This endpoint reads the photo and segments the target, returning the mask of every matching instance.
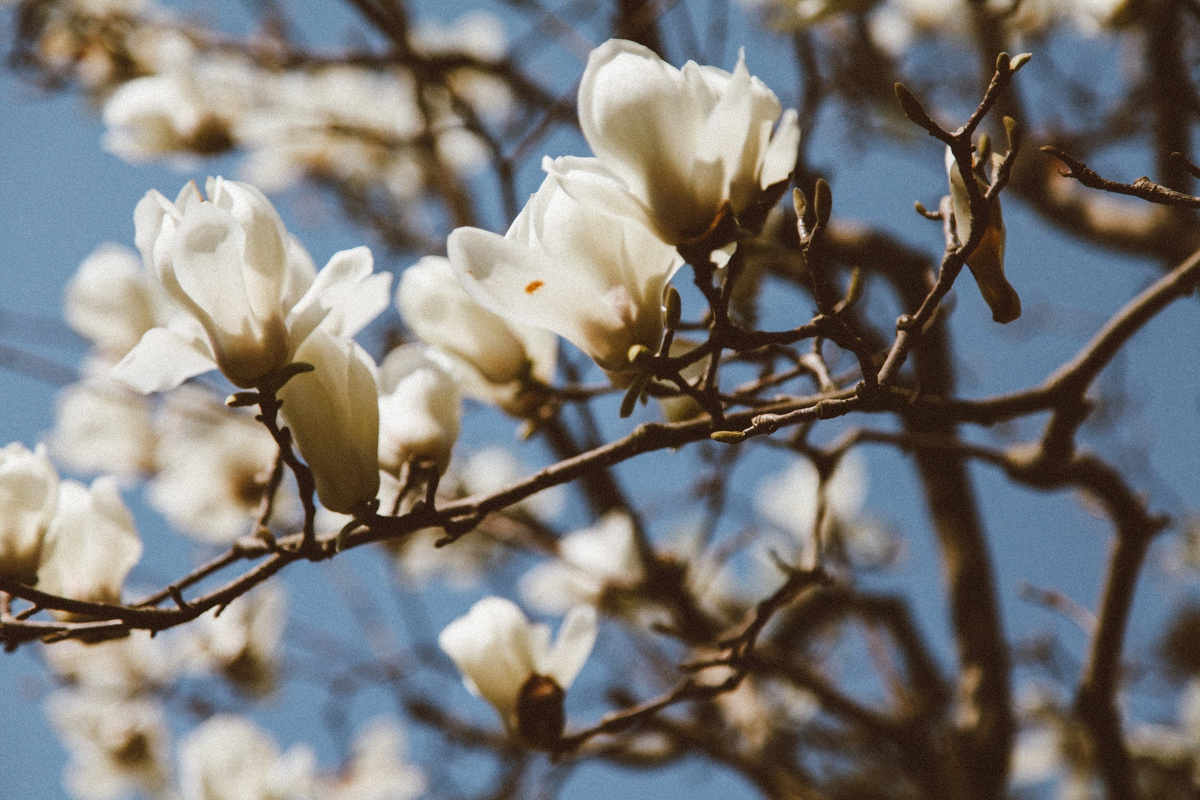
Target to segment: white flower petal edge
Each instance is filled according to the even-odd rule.
[[[635,220],[610,214],[570,198],[561,188],[557,178],[550,173],[504,236],[477,229],[463,227],[451,233],[448,243],[449,259],[462,285],[479,304],[509,320],[550,330],[569,340],[613,376],[630,371],[628,352],[634,344],[656,351],[663,332],[663,291],[682,261],[675,249],[661,242]]]
[[[476,602],[466,615],[450,623],[439,636],[439,645],[451,658],[462,673],[467,688],[489,702],[499,713],[510,730],[516,730],[518,696],[525,682],[533,675],[551,677],[564,691],[571,685],[593,648],[598,626],[596,611],[587,605],[575,608],[565,618],[557,641],[551,647],[549,627],[531,623],[516,604],[504,598],[488,597]]]

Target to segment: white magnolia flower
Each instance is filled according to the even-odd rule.
[[[37,575],[37,587],[46,592],[75,600],[114,603],[120,602],[121,590],[126,576],[141,557],[142,545],[131,514],[121,498],[115,479],[101,476],[88,487],[74,481],[63,481],[59,486],[56,512],[49,526]]]
[[[443,257],[427,256],[405,270],[401,277],[396,296],[396,303],[406,323],[423,342],[455,357],[477,376],[476,380],[465,382],[464,389],[481,399],[498,401],[513,400],[512,396],[520,387],[515,383],[528,373],[545,384],[553,379],[558,340],[551,331],[509,321],[486,309],[468,295],[456,279],[451,263]]]
[[[482,449],[471,454],[456,468],[464,495],[484,495],[499,491],[525,477],[530,471],[508,448],[496,446]],[[566,503],[565,486],[555,486],[537,493],[511,506],[506,510],[524,512],[536,519],[544,521],[552,519],[561,513]]]
[[[179,749],[179,786],[183,800],[311,800],[315,795],[315,756],[307,747],[297,746],[282,754],[270,735],[245,717],[220,713],[210,718],[194,729],[181,741]]]
[[[123,84],[105,101],[102,116],[106,129],[103,144],[108,151],[132,163],[142,163],[166,156],[185,154],[209,156],[227,151],[236,145],[235,130],[241,117],[253,103],[254,85],[258,77],[254,69],[240,59],[206,57],[201,59],[189,54],[182,63],[171,64],[167,72],[136,78]]]
[[[640,344],[655,352],[663,332],[663,291],[682,261],[675,249],[664,244],[638,222],[572,199],[560,186],[555,174],[549,174],[504,236],[473,228],[460,228],[451,233],[448,243],[450,260],[463,286],[481,305],[511,321],[551,330],[573,343],[613,376],[630,372],[629,348]]]
[[[248,533],[260,507],[279,448],[265,428],[246,413],[217,404],[203,392],[185,392],[186,387],[169,395],[158,424],[161,433],[156,455],[159,470],[148,487],[148,501],[180,531],[212,544],[225,545]],[[287,480],[277,495],[272,522],[286,527],[299,521],[300,510],[294,491],[289,491]]]
[[[980,242],[967,257],[967,265],[971,271],[982,295],[992,312],[994,321],[1007,324],[1021,315],[1020,297],[1005,277],[1004,269],[1005,230],[998,196],[990,203],[987,228]],[[972,234],[973,224],[966,184],[951,150],[947,148],[945,158],[956,232],[959,242],[964,245]],[[988,188],[981,178],[973,176],[982,192]],[[993,153],[993,171],[1003,157]]]
[[[412,800],[425,792],[427,785],[424,773],[405,759],[404,738],[400,728],[387,718],[378,718],[367,723],[355,739],[350,762],[346,770],[334,780],[329,780],[321,795],[331,800]]]
[[[262,102],[256,106],[238,130],[249,152],[242,168],[247,177],[268,192],[282,191],[308,176],[361,188],[382,187],[396,200],[410,199],[420,192],[422,185],[422,166],[412,144],[418,141],[425,125],[414,76],[407,70],[380,70],[351,65],[334,65],[321,68],[291,70],[269,77]]]
[[[365,247],[338,252],[315,278],[310,257],[287,232],[273,206],[259,190],[247,184],[210,177],[205,200],[193,182],[185,186],[173,204],[155,190],[145,195],[135,211],[137,245],[168,296],[181,310],[166,327],[153,327],[113,370],[115,376],[142,392],[164,391],[199,373],[218,367],[232,383],[250,388],[292,361],[297,350],[317,327],[338,336],[353,336],[387,306],[390,274],[372,274],[373,258]]]
[[[274,687],[279,665],[279,649],[286,620],[286,599],[282,588],[275,582],[267,582],[224,608],[220,614],[206,614],[200,618],[184,648],[193,668],[220,674],[242,693],[258,696],[267,695]]]
[[[353,514],[374,499],[379,489],[379,448],[380,414],[375,365],[369,355],[355,342],[317,329],[296,352],[296,360],[313,364],[315,370],[293,377],[278,393],[283,402],[281,415],[291,429],[298,449],[312,471],[320,503],[332,511]]]
[[[676,245],[705,233],[727,200],[736,216],[747,208],[765,188],[787,179],[794,168],[800,133],[794,109],[782,115],[779,99],[760,81],[750,75],[741,53],[733,73],[689,62],[679,71],[642,45],[622,40],[610,40],[592,52],[581,82],[578,99],[580,127],[596,159],[563,158],[552,165],[567,191],[583,203],[595,202],[644,222],[666,242]]]
[[[148,400],[125,385],[103,376],[84,380],[66,387],[58,395],[55,402],[55,427],[48,441],[51,452],[63,466],[81,472],[95,474],[105,473],[124,477],[144,475],[154,471],[157,437]]]
[[[157,703],[146,699],[121,698],[96,693],[59,690],[47,699],[47,713],[70,755],[63,782],[72,796],[81,800],[116,800],[137,792],[153,797],[166,788],[168,773],[169,735],[162,710]]]
[[[64,317],[74,331],[91,341],[104,359],[114,363],[127,354],[148,330],[165,323],[169,314],[168,301],[146,272],[138,255],[122,245],[107,243],[101,245],[84,260],[66,288],[64,298]]]
[[[644,569],[636,547],[633,520],[625,513],[609,512],[594,527],[575,532],[562,538],[559,543],[559,560],[537,565],[523,576],[520,585],[521,596],[534,608],[544,613],[562,613],[579,604],[598,604],[609,587],[630,588],[644,580]]]
[[[43,654],[49,667],[60,681],[89,694],[128,698],[145,694],[165,685],[176,674],[180,661],[169,635],[161,633],[152,637],[149,631],[135,630],[125,637],[93,644],[70,640],[55,643],[43,649]]]
[[[487,597],[475,603],[466,615],[450,623],[439,636],[439,644],[463,673],[464,683],[470,691],[488,701],[499,713],[507,728],[532,746],[550,748],[561,736],[564,721],[563,696],[583,666],[593,647],[597,631],[597,617],[594,607],[577,606],[565,617],[557,639],[552,646],[549,626],[531,623],[513,602],[499,597]]]
[[[47,458],[44,445],[40,445],[32,452],[22,444],[14,442],[0,450],[0,576],[31,585],[35,581],[47,531],[56,509],[59,490],[59,479],[56,471]]]
[[[429,463],[439,474],[444,473],[459,432],[460,390],[448,372],[419,345],[403,345],[389,353],[379,370],[379,419],[378,460],[381,468],[396,476],[407,463]]]
[[[765,480],[756,496],[756,508],[766,519],[781,529],[804,541],[812,538],[818,510],[819,477],[816,468],[808,458],[794,458],[784,471]],[[840,521],[849,521],[860,514],[865,500],[867,485],[866,464],[854,450],[843,457],[824,487],[826,510],[822,533],[827,533]]]

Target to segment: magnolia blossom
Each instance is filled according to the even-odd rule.
[[[166,788],[168,773],[169,734],[161,707],[152,700],[123,698],[96,693],[63,690],[54,693],[47,699],[47,713],[71,756],[63,781],[73,797],[83,800],[117,800],[139,791],[151,797]]]
[[[524,575],[520,585],[521,594],[532,607],[546,613],[561,613],[578,604],[596,604],[601,601],[606,590],[612,587],[630,588],[644,580],[645,572],[636,547],[633,520],[625,513],[609,512],[593,527],[564,536],[559,543],[560,560],[538,565]]]
[[[512,402],[512,395],[521,388],[512,385],[528,374],[545,383],[552,381],[558,341],[550,331],[506,320],[481,306],[457,282],[453,268],[447,258],[427,256],[406,269],[401,277],[396,296],[396,303],[406,323],[423,342],[453,356],[468,367],[469,373],[479,377],[464,382],[464,388],[481,399]]]
[[[446,470],[453,446],[459,434],[460,394],[457,385],[446,370],[419,345],[404,345],[390,352],[379,369],[379,419],[378,460],[381,468],[396,475],[406,463],[428,463],[440,474]]]
[[[156,466],[155,455],[157,436],[148,399],[123,384],[104,377],[86,379],[65,388],[58,394],[55,403],[55,427],[48,441],[51,451],[58,462],[70,469],[93,474],[103,473],[124,476],[137,476],[152,472]]]
[[[568,613],[553,646],[549,628],[541,624],[531,624],[515,603],[499,597],[487,597],[475,603],[466,615],[450,623],[439,636],[439,644],[463,673],[464,683],[470,691],[488,701],[499,713],[507,728],[533,747],[550,748],[561,736],[564,722],[563,697],[592,651],[597,631],[596,609],[580,605]]]
[[[141,557],[142,545],[131,514],[121,498],[115,479],[101,476],[88,487],[74,481],[64,481],[59,485],[56,512],[49,526],[37,575],[37,588],[47,592],[74,600],[119,603],[125,577]]]
[[[225,546],[249,532],[261,504],[279,448],[265,428],[243,410],[236,411],[214,402],[205,392],[186,392],[186,386],[168,396],[158,423],[161,432],[156,453],[159,469],[147,488],[149,502],[179,530],[206,542]],[[296,524],[301,510],[294,491],[288,491],[286,478],[284,486],[277,494],[272,521],[278,525]]]
[[[44,445],[40,445],[32,452],[22,444],[14,442],[0,450],[0,576],[29,584],[35,583],[43,547],[43,541],[57,505],[59,489],[59,479],[56,471],[47,458]]]
[[[135,630],[125,637],[98,643],[84,643],[73,640],[59,642],[43,650],[43,656],[58,680],[83,692],[121,698],[132,698],[166,685],[176,673],[180,660],[169,634],[160,633],[152,637],[149,631]]]
[[[264,696],[274,688],[278,671],[279,651],[286,619],[286,599],[282,588],[275,582],[268,582],[233,602],[218,615],[214,613],[202,615],[183,648],[191,668],[220,674],[242,693],[254,696]]]
[[[553,331],[577,346],[614,377],[630,371],[629,350],[637,344],[656,351],[663,332],[663,292],[672,275],[683,263],[675,249],[662,243],[637,221],[573,199],[560,186],[555,167],[503,237],[476,228],[460,228],[451,233],[448,243],[449,258],[461,283],[481,305],[507,319]]]
[[[789,534],[800,547],[796,557],[801,563],[809,563],[816,557],[814,537],[819,496],[822,491],[826,509],[820,532],[823,547],[847,558],[852,565],[864,568],[878,567],[888,564],[896,557],[899,546],[893,534],[885,527],[862,514],[869,481],[865,462],[855,451],[843,456],[822,488],[815,465],[806,458],[795,458],[785,470],[764,480],[755,498],[756,509],[772,524]],[[768,571],[777,572],[771,564]]]
[[[328,780],[321,795],[332,800],[413,800],[425,792],[427,785],[423,772],[405,760],[403,733],[396,724],[385,718],[378,718],[367,723],[355,739],[350,761],[345,771],[334,780]]]
[[[195,728],[181,741],[179,749],[179,786],[182,800],[307,800],[315,795],[315,756],[307,747],[297,746],[282,754],[271,736],[245,717],[219,713]]]
[[[667,243],[676,245],[705,233],[727,200],[738,215],[757,199],[764,188],[786,180],[794,168],[800,135],[796,112],[792,109],[781,115],[781,104],[772,91],[749,73],[742,53],[733,73],[688,61],[681,71],[664,62],[650,49],[626,40],[610,40],[592,52],[581,82],[578,100],[580,127],[596,158],[562,158],[552,165],[567,191],[583,203],[598,203],[642,221]]]
[[[967,263],[985,300],[992,311],[994,321],[1007,324],[1021,315],[1020,297],[1005,277],[1004,269],[1005,231],[999,199],[995,197],[990,201],[987,228],[977,246],[967,256]],[[956,234],[961,244],[965,244],[973,232],[973,220],[966,183],[951,150],[947,147],[945,159],[949,182]],[[987,185],[977,176],[973,176],[981,191],[986,191]],[[993,171],[997,168],[1002,156],[993,153]]]
[[[374,362],[362,348],[351,340],[331,335],[323,330],[316,330],[297,351],[295,359],[314,365],[313,371],[295,376],[278,392],[283,404],[281,414],[292,431],[298,449],[312,471],[320,502],[331,511],[353,514],[374,499],[379,489],[379,449],[380,412]]]
[[[296,352],[317,327],[338,336],[353,336],[387,306],[390,274],[372,275],[373,259],[365,247],[338,252],[317,276],[304,248],[288,234],[273,206],[259,190],[247,184],[210,177],[205,200],[193,182],[186,185],[173,204],[155,190],[144,196],[135,213],[137,245],[163,288],[181,311],[165,327],[152,328],[113,370],[115,376],[142,392],[164,391],[199,373],[218,367],[232,383],[242,387],[253,387],[293,360]]]
[[[229,150],[235,145],[234,129],[239,117],[250,104],[255,76],[249,64],[233,59],[192,59],[184,64],[175,64],[166,72],[134,79],[120,86],[105,103],[102,115],[107,130],[104,139],[104,149],[130,162],[141,163],[165,156],[187,153],[210,156]]]
[[[72,329],[92,342],[103,359],[114,362],[125,356],[148,330],[166,323],[170,310],[168,300],[147,273],[138,255],[122,245],[106,242],[86,257],[66,287],[63,306],[65,319]]]

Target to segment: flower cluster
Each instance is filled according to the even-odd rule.
[[[776,95],[750,74],[741,56],[733,73],[688,62],[681,71],[669,65],[644,46],[613,39],[591,53],[579,90],[580,128],[596,157],[545,159],[547,177],[504,236],[473,228],[459,228],[447,242],[452,266],[466,290],[479,304],[510,321],[555,332],[587,354],[619,383],[629,380],[632,347],[656,352],[663,336],[663,290],[684,261],[676,248],[705,234],[726,208],[736,217],[758,201],[765,189],[787,179],[795,163],[799,134],[795,111],[783,112]]]

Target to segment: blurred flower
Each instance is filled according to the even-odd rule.
[[[565,617],[557,639],[552,646],[548,626],[531,623],[513,602],[499,597],[487,597],[475,603],[466,615],[450,623],[439,636],[439,644],[463,673],[464,683],[470,691],[488,701],[499,713],[507,728],[531,746],[548,749],[561,738],[564,722],[563,697],[592,651],[597,631],[596,610],[589,606],[575,607]]]
[[[134,630],[126,637],[92,644],[71,640],[57,642],[42,651],[48,665],[58,679],[69,686],[90,694],[129,698],[148,693],[166,684],[180,665],[179,655],[169,637],[161,633],[153,638],[148,630]]]
[[[386,718],[378,718],[367,723],[356,737],[350,762],[345,772],[334,780],[327,781],[321,796],[334,800],[412,800],[425,792],[427,785],[423,771],[405,760],[403,734],[396,725]]]
[[[120,86],[105,102],[102,115],[106,129],[103,146],[110,152],[132,163],[144,163],[161,157],[188,154],[211,157],[237,146],[236,130],[243,116],[256,103],[255,88],[262,79],[256,68],[246,59],[208,54],[199,58],[192,48],[177,47],[174,58],[161,73],[136,78]]]
[[[459,432],[460,390],[448,372],[419,345],[403,345],[390,352],[379,369],[379,421],[378,456],[380,468],[397,476],[405,464],[428,464],[441,476],[449,463],[451,452]]]
[[[1020,297],[1004,275],[1005,232],[999,198],[995,197],[990,201],[987,228],[977,246],[967,256],[967,262],[982,295],[992,312],[994,321],[1004,324],[1017,319],[1021,313]],[[945,160],[949,181],[951,202],[953,209],[956,235],[962,245],[968,241],[974,229],[967,186],[951,150],[947,147]],[[987,191],[987,184],[977,176],[973,176],[982,193]],[[1002,156],[993,153],[993,170],[997,169]]]
[[[663,291],[683,260],[635,220],[613,215],[567,196],[553,173],[549,175],[504,236],[473,228],[459,228],[450,234],[448,245],[450,260],[462,285],[481,305],[509,320],[551,330],[576,345],[613,376],[630,373],[629,350],[635,344],[656,351],[663,332]]]
[[[81,800],[115,800],[137,792],[155,796],[166,787],[169,770],[167,762],[169,736],[162,710],[157,703],[146,699],[118,698],[95,693],[60,690],[51,694],[47,701],[47,713],[70,755],[64,782],[72,796]]]
[[[499,62],[507,55],[507,43],[503,24],[495,14],[477,11],[468,13],[446,24],[430,18],[424,18],[416,22],[411,30],[410,43],[417,52],[428,55],[466,55],[484,62]],[[499,119],[505,118],[510,110],[513,100],[508,84],[495,76],[478,70],[463,68],[447,72],[445,78],[455,95],[464,100],[478,113]]]
[[[296,360],[312,364],[315,370],[293,377],[278,393],[283,403],[281,415],[292,431],[297,447],[313,474],[319,499],[331,511],[353,514],[362,510],[365,504],[374,500],[379,489],[379,457],[380,410],[374,362],[361,347],[351,340],[318,330],[307,338],[296,353]]]
[[[463,385],[465,391],[479,399],[498,403],[507,408],[515,406],[522,378],[529,375],[546,384],[553,379],[558,339],[550,331],[508,321],[484,308],[471,298],[457,281],[448,259],[429,255],[406,269],[401,277],[396,296],[396,303],[406,323],[423,342],[452,356],[466,367]]]
[[[795,163],[800,134],[795,110],[783,113],[779,100],[763,83],[749,74],[742,53],[733,73],[689,62],[680,70],[668,65],[647,47],[615,38],[592,51],[580,85],[578,105],[581,130],[596,158],[561,158],[550,166],[565,190],[581,203],[601,206],[644,222],[665,242],[675,246],[706,232],[727,200],[736,216],[758,199],[763,189],[789,178]]]
[[[0,450],[0,576],[28,584],[35,582],[44,546],[44,540],[57,506],[59,490],[58,474],[46,456],[45,446],[40,444],[32,452],[21,443],[13,442]]]
[[[250,415],[215,403],[204,393],[179,390],[168,396],[158,424],[161,433],[156,456],[159,468],[148,488],[148,501],[178,529],[205,542],[225,546],[247,533],[260,508],[278,450],[269,432]],[[287,491],[287,479],[276,496],[273,523],[285,527],[299,522],[300,508],[294,492]]]
[[[170,310],[168,300],[146,272],[138,255],[122,245],[106,243],[101,245],[84,260],[66,288],[64,295],[64,314],[67,322],[73,330],[93,343],[102,358],[110,362],[116,362],[128,353],[148,330],[166,323]]]
[[[138,246],[168,295],[181,310],[165,327],[152,328],[113,370],[115,376],[142,392],[163,391],[212,368],[219,368],[232,383],[244,388],[255,386],[293,360],[294,353],[317,327],[333,335],[353,336],[387,306],[390,274],[372,274],[373,258],[365,247],[338,252],[314,279],[311,259],[288,233],[270,201],[251,185],[210,177],[206,188],[210,199],[204,199],[193,182],[186,185],[173,204],[155,190],[144,196],[135,213]]]
[[[544,613],[563,613],[574,606],[582,604],[598,605],[603,601],[606,591],[612,588],[634,588],[645,579],[645,572],[635,544],[634,522],[627,514],[613,511],[602,517],[594,527],[575,532],[559,540],[559,559],[535,566],[524,575],[520,583],[521,595],[532,608]]]
[[[152,473],[156,466],[155,453],[157,438],[152,419],[150,404],[146,398],[122,384],[105,377],[93,377],[68,386],[59,392],[55,402],[55,426],[47,442],[54,456],[64,467],[81,472],[95,474],[105,473],[125,477],[136,477]]]
[[[196,727],[181,741],[179,749],[179,784],[182,800],[309,800],[315,795],[315,757],[307,747],[297,746],[282,754],[271,736],[245,717],[219,713]]]
[[[141,557],[142,545],[131,514],[121,498],[115,479],[108,477],[96,478],[89,488],[75,481],[64,481],[59,484],[57,508],[48,528],[37,576],[37,587],[43,591],[71,599],[95,602],[119,603],[125,577]]]
[[[206,614],[201,617],[183,648],[193,667],[221,675],[240,692],[253,696],[265,696],[274,689],[279,666],[279,648],[286,620],[286,598],[282,589],[276,582],[267,582],[225,607],[220,614]]]

